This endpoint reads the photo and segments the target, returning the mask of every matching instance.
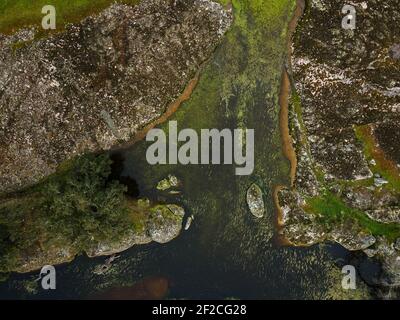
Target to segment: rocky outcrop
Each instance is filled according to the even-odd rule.
[[[146,244],[154,241],[160,243],[166,243],[172,240],[178,236],[182,228],[183,218],[185,213],[183,208],[175,204],[150,206],[150,203],[146,201],[142,201],[141,208],[146,212],[147,216],[144,221],[140,222],[143,224],[143,229],[139,230],[133,230],[121,241],[114,243],[111,241],[107,241],[97,244],[91,248],[85,250],[89,257],[107,256],[124,251],[135,245]]]
[[[378,128],[383,127],[397,126],[399,122],[399,63],[390,54],[390,49],[399,39],[399,33],[395,25],[400,17],[398,12],[392,12],[389,18],[379,9],[382,5],[381,1],[368,1],[368,6],[364,7],[359,3],[354,5],[357,11],[357,22],[355,30],[345,30],[341,28],[341,9],[347,2],[309,1],[309,7],[296,33],[292,63],[295,88],[300,98],[302,107],[302,119],[307,135],[311,155],[316,164],[322,168],[327,179],[361,180],[372,176],[361,145],[352,127],[373,124]],[[384,140],[387,145],[394,141],[388,134]],[[393,144],[386,149],[399,149]]]
[[[82,249],[89,257],[108,256],[124,251],[135,245],[140,245],[152,242],[165,243],[170,241],[177,237],[181,231],[185,212],[182,207],[174,204],[156,205],[152,204],[146,199],[140,199],[130,206],[131,210],[137,213],[139,212],[140,218],[135,217],[135,226],[126,234],[122,240],[115,241],[111,238]],[[54,246],[44,248],[36,247],[35,252],[30,252],[27,255],[19,257],[19,262],[13,271],[23,273],[33,271],[41,268],[45,265],[55,265],[71,261],[82,251],[78,244],[70,244],[64,239],[53,239]]]
[[[381,282],[392,285],[398,281],[400,274],[397,264],[400,259],[399,253],[393,247],[395,238],[400,235],[399,213],[400,199],[400,175],[399,148],[396,137],[400,131],[400,61],[398,57],[398,46],[400,42],[400,30],[396,27],[400,20],[400,12],[396,1],[373,0],[351,2],[356,10],[356,29],[342,29],[341,22],[344,16],[341,12],[347,1],[309,0],[304,15],[298,26],[293,41],[293,53],[287,67],[292,86],[292,92],[289,121],[291,134],[297,157],[297,171],[292,188],[281,191],[278,196],[283,215],[283,227],[282,232],[289,241],[298,245],[309,245],[326,240],[336,241],[350,250],[364,250],[368,255],[378,257],[382,262],[390,280]],[[392,8],[390,15],[385,13],[384,6]]]
[[[56,265],[72,261],[78,253],[78,249],[70,245],[62,239],[58,239],[60,240],[60,244],[56,244],[50,247],[43,249],[37,246],[35,251],[30,253],[25,256],[21,256],[18,262],[17,267],[13,271],[21,273],[31,272],[32,271],[41,269],[44,265]]]
[[[400,224],[400,208],[389,207],[387,208],[381,208],[373,210],[369,210],[365,213],[373,220],[385,223],[395,223]]]
[[[175,176],[170,174],[168,177],[160,181],[159,182],[157,185],[157,190],[164,191],[172,188],[176,188],[180,186],[181,185],[181,181]]]
[[[139,129],[159,117],[170,103],[176,99],[199,69],[200,65],[209,58],[223,35],[230,25],[232,17],[222,6],[211,1],[180,0],[174,1],[144,0],[134,7],[115,4],[96,16],[89,17],[78,24],[68,26],[65,31],[45,39],[35,40],[36,30],[23,30],[11,36],[0,35],[0,193],[13,191],[33,184],[42,178],[54,172],[60,163],[83,152],[104,150],[133,138]]]
[[[157,206],[153,209],[150,217],[150,221],[148,225],[148,232],[150,236],[155,242],[162,243],[166,243],[178,236],[182,228],[182,224],[183,218],[185,214],[184,209],[176,205],[169,205],[165,206]]]

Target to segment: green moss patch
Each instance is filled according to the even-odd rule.
[[[363,230],[370,233],[375,236],[385,236],[389,241],[393,242],[396,238],[400,237],[400,225],[395,223],[389,224],[377,222],[371,219],[362,211],[357,209],[351,208],[344,203],[340,198],[329,192],[325,192],[325,194],[319,197],[313,198],[309,198],[305,201],[307,202],[306,211],[310,213],[318,215],[320,222],[324,224],[329,228],[332,224],[348,222],[355,223],[359,225]]]

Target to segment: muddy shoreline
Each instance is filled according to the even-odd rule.
[[[304,13],[305,5],[305,0],[296,0],[296,8],[292,18],[288,25],[287,46],[287,54],[286,63],[282,68],[281,89],[280,87],[279,102],[280,109],[279,116],[279,121],[282,143],[282,150],[285,157],[289,160],[290,166],[290,187],[293,187],[297,168],[297,157],[290,132],[289,125],[289,100],[292,85],[290,80],[292,47],[291,48],[293,34],[294,34],[299,21]],[[276,225],[278,229],[278,240],[279,244],[284,245],[290,244],[281,234],[280,230],[283,226],[283,213],[279,203],[278,192],[287,186],[279,185],[274,188],[273,197],[276,209]]]

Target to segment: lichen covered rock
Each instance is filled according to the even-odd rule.
[[[185,213],[183,208],[176,205],[169,205],[165,206],[157,206],[151,209],[150,218],[148,224],[148,232],[152,240],[159,243],[164,243],[168,242],[172,240],[179,235],[182,228],[182,224],[183,218]]]
[[[261,189],[257,184],[253,183],[249,188],[247,191],[246,196],[247,204],[250,211],[254,216],[258,218],[262,218],[264,216],[265,212],[265,206],[263,198],[263,193]]]
[[[157,190],[164,191],[169,189],[178,187],[181,183],[177,177],[173,175],[169,174],[168,177],[160,181],[159,182],[157,185]]]

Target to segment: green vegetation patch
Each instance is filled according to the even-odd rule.
[[[375,221],[369,218],[363,211],[349,207],[338,197],[328,191],[320,197],[310,198],[306,200],[307,204],[306,211],[310,213],[318,215],[320,222],[324,224],[329,228],[332,224],[351,222],[352,224],[356,223],[365,231],[370,233],[375,236],[385,236],[389,241],[393,242],[396,238],[400,237],[400,225],[393,223],[388,224]]]

